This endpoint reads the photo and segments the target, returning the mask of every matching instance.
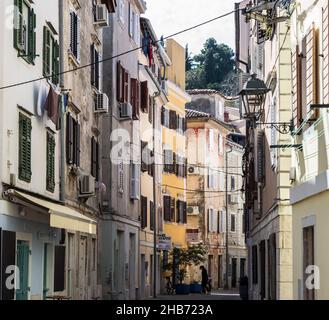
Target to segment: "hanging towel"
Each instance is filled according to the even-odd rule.
[[[44,112],[45,103],[49,92],[50,87],[46,82],[42,81],[40,84],[38,93],[38,97],[36,109],[36,113],[39,117],[43,116]]]
[[[50,86],[49,94],[45,103],[45,108],[43,109],[47,110],[48,117],[49,117],[52,122],[56,125],[56,130],[59,130],[60,126],[59,119],[59,94],[54,90],[52,86]]]

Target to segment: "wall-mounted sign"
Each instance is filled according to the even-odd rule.
[[[167,250],[167,251],[171,249],[172,245],[171,237],[169,237],[164,234],[160,234],[158,235],[157,244],[157,249],[162,250]]]

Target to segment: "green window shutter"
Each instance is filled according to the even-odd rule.
[[[32,128],[31,123],[31,119],[21,113],[19,115],[19,179],[24,180],[22,181],[30,182],[32,173],[31,172],[31,132]]]
[[[14,30],[14,48],[18,50],[19,51],[23,50],[23,14],[22,16],[23,10],[23,0],[15,0],[14,3]]]
[[[47,164],[46,185],[46,189],[51,192],[54,192],[55,188],[55,140],[54,135],[49,132],[47,132]]]
[[[57,41],[54,41],[54,39],[52,39],[53,46],[52,51],[52,55],[53,59],[52,64],[52,75],[53,73],[52,81],[54,84],[58,84],[59,82],[59,74],[58,76],[59,70],[59,45]]]
[[[50,75],[50,65],[51,47],[51,37],[49,29],[45,26],[44,25],[43,38],[43,73],[46,77]]]
[[[33,9],[30,9],[29,11],[28,24],[28,60],[30,63],[34,63],[35,58],[36,54],[36,34],[35,30],[36,26],[36,16]]]

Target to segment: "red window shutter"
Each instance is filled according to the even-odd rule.
[[[128,103],[130,99],[129,98],[129,75],[128,71],[124,70],[124,102]]]
[[[328,2],[324,8],[323,7],[322,18],[323,25],[322,34],[322,38],[323,44],[322,42],[323,52],[323,89],[324,103],[327,104],[329,103],[329,7]]]
[[[318,31],[314,25],[308,33],[306,37],[306,105],[308,106],[318,103],[318,89],[319,91],[318,82],[318,41]],[[315,112],[315,119],[318,115],[318,109]]]
[[[122,84],[123,82],[122,75],[123,77],[122,68],[120,61],[118,61],[117,64],[117,84],[116,82],[117,90],[117,99],[119,102],[123,102],[123,90],[122,92],[123,87]]]
[[[148,86],[148,82],[146,81],[142,82],[141,83],[141,108],[143,112],[148,112],[149,106],[149,99]]]

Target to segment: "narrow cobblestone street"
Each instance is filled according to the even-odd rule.
[[[161,295],[156,298],[151,300],[179,300],[196,301],[200,300],[204,301],[211,300],[241,300],[240,295],[239,297],[239,292],[235,290],[216,290],[218,291],[214,291],[210,294],[200,294],[178,295]]]

